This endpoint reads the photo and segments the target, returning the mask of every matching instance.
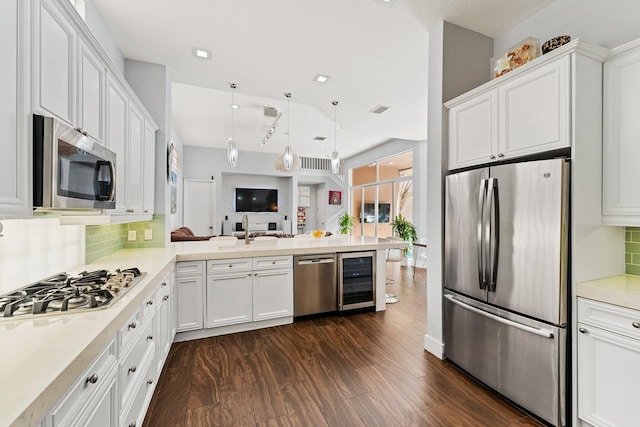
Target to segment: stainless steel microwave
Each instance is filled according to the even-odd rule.
[[[33,116],[33,207],[52,209],[115,209],[116,191],[116,170],[116,154],[83,132],[53,118],[35,115]]]

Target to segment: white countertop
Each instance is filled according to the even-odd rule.
[[[620,306],[637,310],[640,310],[640,276],[628,275],[620,275],[591,281],[583,282],[577,284],[577,296],[580,297]]]
[[[147,274],[143,279],[107,309],[65,315],[45,316],[28,319],[0,321],[0,338],[8,351],[2,351],[0,370],[0,425],[30,426],[40,422],[98,354],[115,336],[118,330],[133,314],[153,291],[158,281],[168,273],[172,262],[198,260],[264,256],[288,254],[294,255],[384,249],[408,246],[405,242],[388,242],[383,239],[344,236],[315,239],[281,239],[271,242],[256,242],[246,246],[242,240],[232,246],[221,246],[210,241],[173,243],[170,247],[157,249],[127,249],[103,258],[76,271],[68,272],[74,274],[83,270],[110,269],[136,267]]]

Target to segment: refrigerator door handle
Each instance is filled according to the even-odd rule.
[[[494,320],[500,323],[546,338],[550,339],[554,339],[554,333],[550,330],[542,328],[536,328],[513,321],[487,312],[460,301],[450,294],[445,294],[444,297],[451,302],[465,309]]]
[[[489,292],[495,292],[496,286],[498,266],[500,217],[499,212],[498,179],[494,178],[490,178],[488,184],[488,200],[487,204],[489,208],[489,217],[487,223],[489,230],[487,240],[487,262],[489,273],[489,280],[487,284]]]
[[[487,179],[481,179],[478,194],[478,208],[477,231],[476,246],[477,244],[477,263],[479,286],[480,289],[486,289],[486,268],[484,244],[484,215],[487,183]]]

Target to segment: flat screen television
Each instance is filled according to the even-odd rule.
[[[278,212],[278,189],[272,189],[240,188],[236,188],[235,193],[235,212]]]
[[[378,223],[388,223],[390,220],[390,210],[391,206],[390,203],[378,203]],[[364,203],[364,211],[361,216],[361,220],[367,223],[375,223],[375,203]]]

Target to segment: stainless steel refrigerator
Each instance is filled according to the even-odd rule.
[[[561,426],[567,423],[567,311],[569,162],[564,159],[550,159],[487,167],[449,175],[446,179],[444,330],[445,356],[473,376],[517,404],[551,424]]]

